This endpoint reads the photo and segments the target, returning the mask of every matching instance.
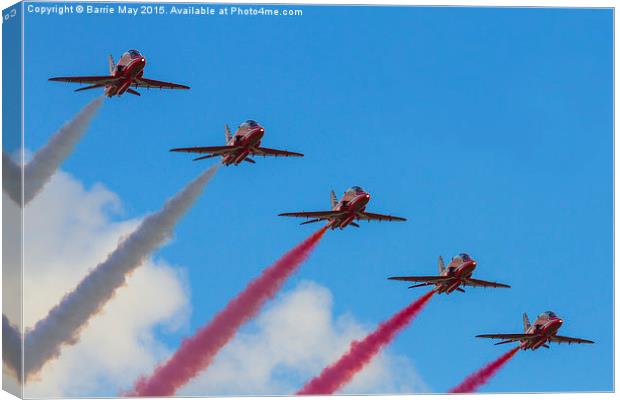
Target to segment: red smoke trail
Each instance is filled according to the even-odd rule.
[[[501,356],[466,378],[462,383],[450,390],[450,393],[471,393],[476,391],[481,386],[487,382],[491,377],[497,373],[499,369],[509,361],[517,352],[521,348],[516,347]]]
[[[237,297],[230,301],[222,311],[217,314],[211,322],[199,330],[195,335],[184,340],[178,349],[167,362],[157,367],[151,377],[142,377],[136,382],[133,390],[125,395],[136,396],[173,396],[175,391],[210,365],[218,351],[230,341],[238,330],[240,326],[257,314],[263,304],[274,296],[284,282],[309,255],[326,231],[327,226],[321,229],[287,253],[274,264],[262,272],[260,276],[251,282]]]
[[[306,383],[303,388],[299,390],[296,394],[332,394],[351,380],[355,374],[368,364],[379,351],[393,339],[395,335],[409,323],[421,310],[435,292],[430,291],[383,323],[373,332],[360,341],[354,341],[350,346],[349,351],[333,364],[325,368],[319,376]]]

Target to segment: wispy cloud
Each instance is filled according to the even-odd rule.
[[[219,163],[199,176],[165,204],[162,210],[145,218],[134,232],[129,235],[115,250],[108,255],[107,259],[95,267],[86,277],[82,279],[75,289],[64,296],[60,303],[50,310],[46,317],[42,319],[25,335],[24,356],[24,371],[26,378],[39,371],[46,362],[58,356],[63,345],[74,344],[78,339],[80,332],[88,322],[114,295],[117,289],[126,283],[127,276],[143,263],[150,254],[158,248],[171,236],[173,227],[195,202],[205,186],[219,168]]]
[[[3,314],[2,319],[2,353],[3,363],[9,368],[11,373],[18,377],[21,372],[21,345],[22,341],[19,329],[11,324],[7,317]]]
[[[188,329],[188,319],[191,309],[189,298],[190,292],[185,268],[179,265],[171,265],[159,257],[155,260],[150,258],[127,278],[126,284],[88,323],[80,333],[79,342],[63,347],[61,355],[58,359],[45,365],[38,374],[30,378],[23,388],[23,396],[31,398],[102,396],[113,396],[130,385],[136,377],[151,370],[156,361],[170,354],[170,349],[158,339],[160,335]],[[100,183],[87,187],[69,174],[59,170],[42,191],[29,205],[24,217],[27,249],[25,256],[23,279],[24,291],[29,294],[23,300],[23,324],[27,327],[33,325],[47,314],[50,308],[66,293],[71,291],[97,264],[118,247],[119,241],[133,233],[141,222],[140,218],[124,219],[123,204],[120,198]],[[18,322],[21,317],[18,294],[12,292],[4,297],[8,321]],[[21,385],[7,369],[5,361],[3,387],[17,394],[22,391]],[[19,212],[19,207],[4,195],[4,210],[14,213]],[[21,286],[19,276],[9,277],[10,289]],[[5,247],[14,247],[16,238],[5,236]],[[19,261],[16,254],[5,252],[10,261],[13,265]],[[20,275],[20,267],[11,269]]]

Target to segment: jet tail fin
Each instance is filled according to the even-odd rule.
[[[441,255],[440,257],[439,255],[438,260],[438,267],[440,276],[444,271],[445,269],[445,264]]]
[[[338,201],[337,200],[335,192],[332,190],[330,194],[330,198],[332,210],[333,209],[336,207]]]
[[[230,129],[228,125],[226,123],[225,128],[225,133],[226,143],[228,144],[232,137]]]
[[[109,55],[109,60],[108,58],[109,64],[109,69],[110,75],[114,75],[116,67],[113,56],[111,55]]]
[[[524,332],[528,332],[527,331],[531,326],[529,319],[526,312],[525,314],[524,312],[523,317]]]

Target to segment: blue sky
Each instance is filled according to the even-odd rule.
[[[42,16],[25,14],[25,119],[26,147],[34,150],[99,92],[71,93],[77,86],[46,81],[53,75],[107,75],[107,54],[118,58],[127,48],[138,48],[147,58],[146,77],[191,85],[190,92],[142,91],[144,96],[107,99],[92,127],[63,167],[87,185],[100,182],[119,195],[125,206],[121,219],[148,214],[214,161],[194,163],[189,155],[168,153],[171,147],[224,144],[223,126],[254,118],[267,128],[263,146],[304,152],[304,159],[258,159],[257,165],[223,168],[194,208],[177,227],[175,239],[155,255],[187,268],[193,307],[190,327],[177,334],[161,333],[160,338],[172,347],[210,318],[255,275],[315,229],[276,216],[279,212],[328,208],[331,188],[340,195],[348,187],[359,184],[373,195],[368,211],[406,216],[408,223],[362,224],[362,229],[328,233],[308,263],[285,285],[289,289],[302,280],[314,280],[332,290],[336,313],[349,312],[372,327],[423,293],[384,279],[391,275],[436,273],[436,258],[466,251],[479,261],[476,277],[512,284],[512,290],[474,290],[434,298],[416,321],[393,342],[388,351],[410,357],[427,383],[436,391],[444,391],[505,350],[473,336],[486,332],[522,330],[521,315],[526,310],[532,318],[550,308],[566,320],[560,333],[595,340],[595,346],[558,346],[518,355],[483,391],[607,391],[613,389],[612,106],[612,11],[608,9],[557,9],[370,7],[303,7],[303,17]]]

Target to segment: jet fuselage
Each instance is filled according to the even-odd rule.
[[[537,337],[530,339],[521,341],[521,349],[527,349],[536,350],[548,342],[550,337],[556,335],[559,329],[563,325],[563,320],[556,316],[549,318],[539,318],[527,329],[525,333],[538,335]]]
[[[358,190],[355,194],[346,193],[340,201],[333,207],[333,211],[345,211],[345,214],[331,219],[331,221],[328,225],[332,230],[338,228],[343,229],[356,219],[357,213],[365,211],[367,205],[370,199],[370,194],[362,190]]]
[[[146,63],[146,58],[138,53],[135,55],[123,55],[116,66],[114,72],[114,77],[121,78],[121,80],[105,87],[105,95],[109,97],[116,96],[120,96],[126,92],[130,87],[136,78],[142,77]],[[124,60],[125,56],[129,59]]]
[[[462,283],[461,278],[470,278],[477,265],[475,260],[471,259],[466,260],[458,259],[453,259],[440,275],[456,278],[446,283],[437,283],[435,291],[438,293],[444,293],[449,294],[456,290]]]
[[[238,165],[246,159],[251,154],[252,150],[260,147],[261,141],[264,135],[265,130],[262,126],[258,125],[254,127],[246,128],[240,127],[233,136],[227,143],[228,146],[238,146],[240,150],[233,153],[227,154],[222,157],[222,163],[225,165],[232,165],[230,164]]]

